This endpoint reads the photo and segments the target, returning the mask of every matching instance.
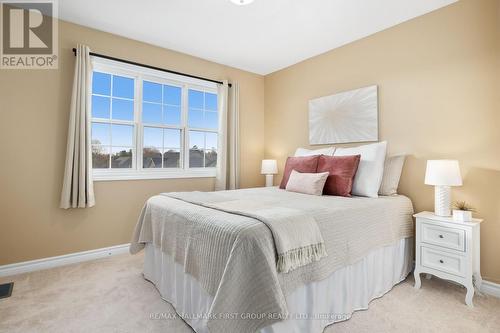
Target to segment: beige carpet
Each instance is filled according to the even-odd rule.
[[[0,332],[182,332],[193,332],[181,319],[150,319],[151,314],[160,313],[175,314],[171,305],[161,299],[154,286],[143,279],[141,274],[142,256],[122,255],[100,260],[0,279],[0,283],[15,280],[13,295],[9,298],[0,300]],[[356,312],[350,320],[329,326],[324,332],[468,332],[500,332],[500,299],[489,296],[475,297],[475,307],[471,310],[463,304],[465,292],[461,287],[435,279],[423,281],[423,287],[418,291],[413,290],[413,279],[410,277],[383,297],[372,302],[369,310]]]

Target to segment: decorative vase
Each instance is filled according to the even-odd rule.
[[[453,210],[453,220],[459,222],[468,222],[472,221],[472,213],[471,211],[457,210]]]

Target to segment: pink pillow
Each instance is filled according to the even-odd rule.
[[[323,194],[328,195],[332,195],[350,197],[352,189],[354,177],[356,173],[360,160],[361,155],[345,156],[329,156],[321,155],[318,160],[317,172],[329,172],[329,175],[327,179],[323,190]]]
[[[280,186],[281,189],[285,189],[287,183],[290,176],[291,171],[296,169],[297,172],[306,173],[315,173],[317,168],[318,163],[319,155],[313,155],[315,156],[293,157],[288,157],[286,163],[284,171],[282,180]]]
[[[302,173],[292,170],[288,181],[286,187],[286,191],[290,191],[295,192],[313,195],[320,196],[322,195],[323,189],[326,181],[329,176],[329,172],[317,173]]]

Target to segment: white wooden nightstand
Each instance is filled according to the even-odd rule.
[[[483,219],[474,219],[470,222],[455,222],[452,217],[442,217],[430,212],[422,212],[414,215],[416,219],[416,260],[414,273],[416,290],[421,287],[420,273],[425,273],[434,275],[440,278],[450,280],[459,283],[467,288],[465,302],[468,306],[473,307],[474,286],[480,290],[482,279],[480,273],[480,224]]]

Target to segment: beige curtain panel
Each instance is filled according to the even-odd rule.
[[[230,105],[228,119],[229,126],[228,131],[228,180],[227,189],[238,189],[240,186],[239,145],[240,144],[239,139],[239,83],[233,81],[229,96],[230,98]]]
[[[218,91],[219,105],[219,131],[218,144],[217,167],[217,172],[215,184],[215,190],[235,189],[239,187],[239,167],[238,163],[239,159],[238,155],[239,139],[239,114],[239,88],[238,83],[233,83],[231,89],[229,89],[228,82],[224,81],[223,85],[219,85]]]
[[[92,174],[91,133],[89,117],[91,116],[90,104],[92,72],[92,67],[88,47],[84,45],[78,45],[77,50],[72,94],[70,110],[64,178],[61,198],[60,207],[65,209],[72,208],[80,208],[91,207],[95,205],[95,201]]]

